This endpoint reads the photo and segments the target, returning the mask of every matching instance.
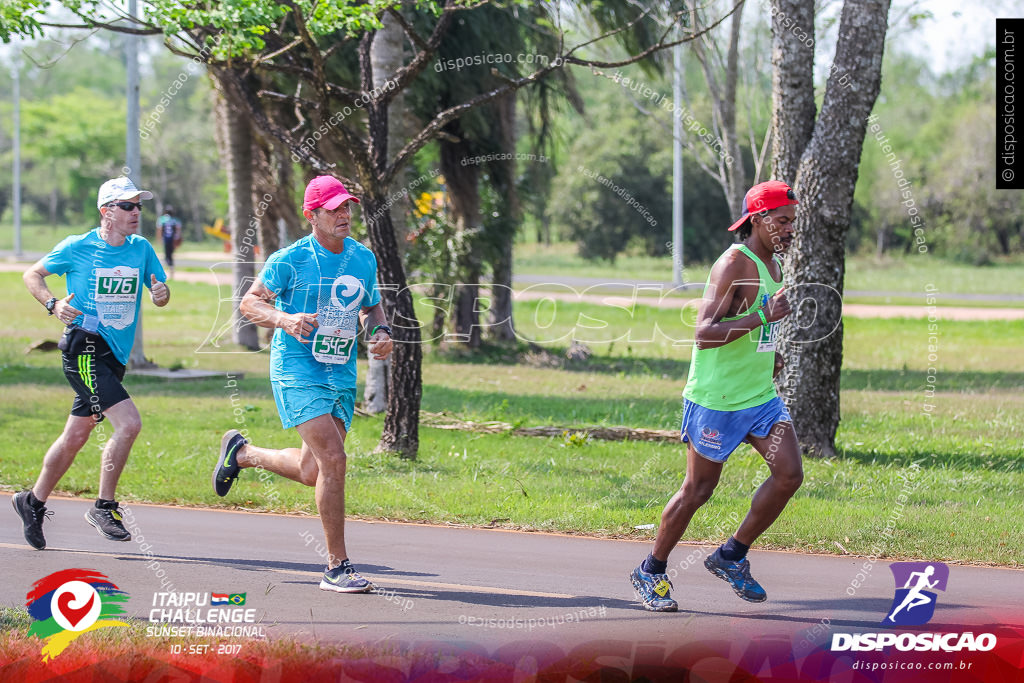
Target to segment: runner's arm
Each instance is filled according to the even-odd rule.
[[[243,297],[239,307],[240,311],[252,322],[258,326],[266,328],[281,328],[288,334],[297,340],[304,343],[311,342],[302,338],[312,333],[316,325],[316,314],[306,314],[302,313],[288,314],[276,308],[273,303],[277,295],[267,287],[258,277]]]
[[[393,344],[390,334],[382,330],[379,330],[368,339],[368,350],[373,353],[375,359],[382,360],[390,354]],[[372,306],[362,308],[360,312],[360,321],[364,328],[371,330],[380,325],[387,325],[387,320],[382,305],[379,303]]]
[[[736,320],[722,321],[729,313],[733,300],[738,294],[738,286],[748,280],[742,263],[735,257],[722,259],[713,267],[706,292],[698,313],[695,340],[698,348],[705,349],[723,346],[762,326],[762,320],[756,309],[745,316]],[[778,321],[789,314],[790,308],[783,288],[775,293],[762,309],[767,323]]]
[[[46,284],[45,278],[52,274],[45,267],[41,259],[24,272],[23,280],[28,290],[37,301],[44,306],[52,298],[56,298]],[[54,307],[53,314],[64,322],[69,322],[82,313],[68,303],[75,297],[71,294],[62,299],[58,299]]]

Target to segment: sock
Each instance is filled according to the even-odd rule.
[[[95,507],[99,509],[116,509],[117,505],[116,500],[108,500],[97,498],[95,503]]]
[[[44,501],[40,501],[34,494],[30,489],[28,495],[28,501],[32,507],[37,509],[42,507],[45,505]]]
[[[722,558],[728,561],[734,562],[742,560],[747,554],[749,546],[737,541],[734,537],[730,536],[726,543],[720,546],[719,551]]]
[[[654,558],[653,554],[649,554],[647,558],[642,562],[641,569],[650,574],[664,574],[667,567],[667,561],[658,560]]]

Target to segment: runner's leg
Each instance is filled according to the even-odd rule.
[[[665,507],[655,541],[653,555],[656,560],[667,561],[670,553],[681,538],[694,514],[711,496],[720,478],[723,463],[717,463],[697,454],[691,441],[687,446],[687,462],[686,473],[683,484]]]
[[[763,437],[748,436],[748,440],[764,459],[770,471],[770,475],[753,496],[749,512],[733,536],[739,542],[749,546],[777,519],[790,499],[801,485],[803,478],[801,454],[795,431],[791,422],[781,422],[775,424],[767,436]]]
[[[51,446],[44,457],[42,469],[32,489],[33,495],[40,501],[46,501],[59,481],[72,464],[77,454],[86,443],[95,424],[92,416],[79,416],[69,415],[62,434]]]
[[[272,449],[259,447],[252,444],[247,444],[238,451],[237,460],[240,468],[258,467],[289,479],[311,487],[316,485],[318,470],[317,463],[309,446],[303,443],[301,448]]]
[[[104,411],[104,415],[110,422],[115,430],[104,447],[100,477],[99,499],[114,500],[117,485],[133,444],[141,430],[141,417],[132,399],[125,399]]]
[[[344,448],[346,433],[343,423],[328,413],[299,424],[296,428],[304,442],[309,448],[317,464],[318,472],[315,487],[315,499],[324,530],[329,555],[327,567],[332,568],[348,558],[345,542],[344,528],[345,520],[345,488],[346,456]]]

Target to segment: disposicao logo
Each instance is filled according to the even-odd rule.
[[[103,574],[95,570],[74,568],[53,573],[37,581],[26,597],[26,606],[33,621],[27,633],[45,639],[41,652],[44,662],[55,658],[73,641],[84,633],[106,627],[128,626],[128,623],[110,618],[124,613],[124,604],[129,596],[114,584]]]
[[[949,574],[948,565],[936,562],[896,562],[889,565],[895,579],[895,595],[886,616],[882,622],[883,626],[910,626],[926,624],[933,617],[937,600],[935,590],[946,591]],[[934,652],[991,651],[997,643],[996,635],[989,633],[957,632],[945,633],[931,632],[909,633],[834,633],[830,650],[835,651],[881,651],[890,646],[902,651]]]
[[[890,569],[893,573],[896,587],[894,599],[887,616],[882,623],[887,626],[891,624],[908,626],[925,624],[932,618],[936,605],[937,595],[932,589],[946,591],[949,574],[948,565],[936,562],[897,562],[890,564]]]

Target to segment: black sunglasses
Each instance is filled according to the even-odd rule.
[[[141,213],[143,206],[141,202],[116,201],[108,203],[107,206],[116,206],[125,211],[130,211],[133,209],[138,209]]]

